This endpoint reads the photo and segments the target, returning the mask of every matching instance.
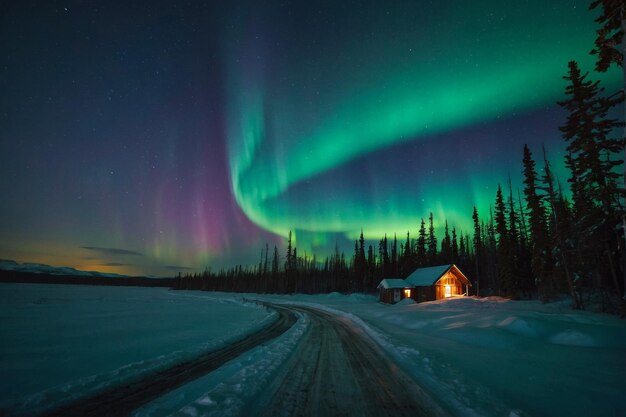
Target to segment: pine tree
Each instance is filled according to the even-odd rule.
[[[368,250],[367,265],[368,263],[368,283],[366,287],[366,291],[370,292],[374,289],[375,279],[374,281],[376,266],[376,259],[374,253],[373,247],[370,243]]]
[[[276,279],[278,274],[279,263],[279,259],[278,250],[275,244],[274,248],[274,252],[273,254],[271,272],[274,279]]]
[[[386,234],[385,234],[384,238],[380,240],[379,245],[379,262],[381,271],[381,275],[383,278],[387,278],[391,272],[390,269],[390,262],[388,250],[388,242]]]
[[[467,259],[469,254],[468,255],[468,250],[465,244],[465,239],[462,231],[459,236],[459,261],[462,265]]]
[[[365,246],[364,239],[363,230],[361,229],[359,240],[355,242],[355,251],[353,263],[354,265],[354,279],[352,285],[354,292],[359,290],[367,285],[367,281],[366,277],[367,273],[367,265],[365,255]]]
[[[472,217],[474,226],[473,247],[474,245],[475,271],[475,280],[476,295],[480,295],[480,265],[482,261],[482,256],[483,248],[481,233],[481,225],[476,207],[474,205]]]
[[[422,267],[425,266],[427,262],[426,257],[426,231],[424,219],[422,217],[418,236],[416,253],[418,266]]]
[[[615,104],[625,103],[626,95],[626,56],[624,49],[626,42],[626,6],[623,0],[595,0],[590,4],[590,9],[601,7],[602,12],[595,22],[601,26],[598,30],[594,48],[591,53],[598,56],[596,63],[596,71],[605,72],[613,65],[621,67],[624,82],[621,87],[621,91],[616,94]],[[626,315],[626,215],[623,204],[619,212],[622,237],[619,242],[619,251],[623,260],[622,271],[622,301],[622,316]],[[622,123],[624,127],[622,134],[622,160],[626,159],[626,124]],[[622,173],[623,189],[626,190],[626,164],[624,164]],[[626,106],[623,106],[624,112],[622,122],[626,121]]]
[[[457,239],[456,229],[454,226],[452,229],[451,251],[451,262],[457,264],[459,263],[459,247]],[[462,235],[461,238],[462,240]]]
[[[569,83],[566,88],[567,99],[558,103],[568,111],[566,123],[560,127],[564,138],[568,143],[566,164],[571,172],[570,182],[576,219],[576,227],[579,235],[578,250],[590,256],[582,268],[592,272],[593,277],[602,288],[605,284],[609,275],[617,294],[621,293],[613,265],[617,262],[616,250],[618,243],[615,227],[620,223],[620,211],[616,167],[624,162],[615,156],[622,148],[622,141],[609,138],[610,134],[620,125],[616,120],[608,118],[608,111],[615,101],[602,98],[599,83],[587,80],[587,74],[582,74],[575,61],[570,61],[568,75],[564,77]],[[583,275],[585,271],[579,270],[579,276]],[[607,269],[607,257],[610,268]]]
[[[509,192],[508,205],[509,203],[508,212],[509,238],[511,243],[512,250],[513,250],[516,257],[519,251],[520,239],[519,222],[515,207],[510,176],[509,176],[508,180]]]
[[[543,151],[544,163],[544,174],[542,178],[548,204],[551,221],[550,231],[552,229],[553,237],[554,255],[560,264],[566,278],[570,295],[571,295],[573,306],[578,309],[583,309],[582,299],[576,285],[570,269],[569,252],[576,246],[575,237],[566,233],[567,231],[562,229],[562,220],[558,205],[558,197],[550,165],[544,149]]]
[[[621,140],[611,139],[607,137],[620,125],[616,120],[606,117],[612,102],[600,97],[603,89],[599,87],[599,82],[593,82],[586,79],[588,74],[582,74],[575,61],[569,61],[569,74],[563,78],[568,80],[569,84],[566,88],[567,99],[558,103],[569,112],[566,122],[560,129],[568,145],[569,158],[567,164],[575,180],[570,180],[573,194],[578,199],[586,199],[589,204],[601,205],[605,215],[611,214],[618,199],[616,181],[618,177],[614,169],[624,162],[614,157],[621,149]]]
[[[262,274],[264,277],[267,276],[268,268],[268,256],[269,246],[267,242],[266,241],[265,250],[265,257],[264,261],[263,272]]]
[[[594,0],[590,6],[591,11],[601,6],[602,11],[600,16],[594,20],[602,26],[596,32],[595,46],[590,53],[598,56],[596,63],[596,70],[600,72],[606,72],[610,66],[614,64],[626,69],[624,62],[625,57],[620,47],[626,43],[626,7],[623,0]]]
[[[501,294],[508,295],[515,295],[517,290],[514,275],[514,257],[512,248],[511,235],[506,223],[507,211],[500,185],[498,185],[495,204],[495,228],[497,235],[497,254],[498,266],[496,287]]]
[[[554,285],[549,281],[551,277],[552,263],[550,253],[550,238],[548,235],[545,208],[541,197],[538,192],[536,165],[531,152],[527,145],[524,145],[523,157],[524,191],[525,198],[530,230],[531,268],[540,292],[540,298],[543,300],[549,299]]]
[[[404,245],[404,251],[402,255],[402,268],[401,275],[406,276],[413,271],[415,267],[414,262],[414,256],[409,231],[407,231],[406,243]]]
[[[294,278],[294,259],[292,247],[292,233],[293,232],[289,231],[286,257],[284,269],[285,269],[285,278],[284,287],[285,285],[284,291],[289,293],[292,286],[292,281]]]
[[[441,256],[443,264],[451,263],[452,253],[452,244],[447,220],[446,219],[444,229],[444,236],[442,240],[441,249]]]
[[[428,261],[430,265],[435,265],[437,262],[437,239],[435,235],[433,215],[430,211],[429,219],[428,240],[427,255]]]
[[[394,234],[394,238],[391,250],[391,257],[390,261],[391,265],[391,274],[395,277],[399,276],[398,275],[398,267],[397,269],[398,261],[397,239],[395,232]]]
[[[360,272],[364,274],[366,261],[365,256],[365,244],[364,240],[363,229],[361,229],[361,231],[359,239],[359,254]]]

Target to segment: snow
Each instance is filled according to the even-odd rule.
[[[229,362],[217,370],[158,399],[133,412],[133,417],[143,417],[160,416],[173,414],[183,416],[228,416],[251,415],[257,414],[252,410],[247,410],[247,404],[265,387],[270,384],[273,378],[294,349],[298,341],[308,327],[309,323],[308,319],[300,315],[298,320],[294,326],[282,335],[265,345],[259,346],[247,352],[240,357]]]
[[[549,415],[586,416],[624,416],[623,380],[626,375],[626,322],[615,317],[570,309],[567,302],[546,304],[535,301],[513,301],[495,297],[484,298],[464,297],[418,304],[408,302],[389,305],[379,303],[376,297],[361,294],[291,295],[270,295],[169,291],[164,289],[45,286],[24,286],[6,284],[0,287],[0,328],[8,337],[0,349],[2,406],[19,404],[18,410],[31,410],[74,392],[82,395],[97,387],[140,375],[155,366],[165,366],[181,358],[226,343],[238,335],[255,330],[272,318],[264,309],[244,303],[244,299],[267,300],[275,303],[307,305],[342,315],[361,327],[408,373],[452,415],[521,417]],[[258,397],[277,374],[308,327],[308,318],[303,314],[292,328],[276,339],[249,351],[200,379],[177,389],[135,411],[135,417],[171,415],[192,416],[251,415],[250,404],[258,403]],[[107,352],[106,343],[111,343],[124,356],[115,363]],[[71,360],[61,361],[67,354],[68,345],[73,349]],[[8,402],[21,389],[21,402]],[[69,363],[83,370],[80,377],[76,375]],[[111,323],[106,326],[88,326],[88,323]],[[61,372],[54,381],[50,373]],[[57,363],[54,370],[47,362]]]
[[[354,296],[306,295],[265,297],[277,302],[309,305],[344,315],[362,327],[421,385],[454,415],[473,416],[521,416],[536,415],[599,416],[624,416],[623,395],[623,380],[626,375],[626,322],[613,316],[570,310],[567,302],[546,304],[535,301],[513,301],[495,297],[484,298],[460,297],[427,303],[386,305],[379,303],[375,297],[360,295]]]
[[[441,265],[417,269],[406,278],[405,281],[415,286],[431,286],[454,265],[448,264],[446,265]]]
[[[195,356],[201,352],[216,349],[255,331],[268,324],[276,315],[253,303],[246,303],[232,297],[215,298],[206,293],[171,291],[163,288],[107,287],[25,284],[0,284],[0,376],[0,414],[34,414],[107,387],[135,379],[145,374]]]
[[[386,278],[388,279],[383,279],[377,288],[394,289],[412,288],[415,287],[411,284],[409,284],[403,279],[392,279]]]

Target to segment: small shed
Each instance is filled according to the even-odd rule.
[[[413,292],[413,299],[418,302],[437,300],[460,295],[467,295],[469,286],[471,286],[471,282],[460,270],[456,265],[452,264],[442,265],[417,269],[405,279],[406,283],[413,285],[415,289]]]
[[[393,304],[398,302],[405,298],[412,298],[412,289],[415,287],[402,279],[395,279],[391,278],[389,279],[383,279],[377,287],[379,289],[380,301],[386,303]]]

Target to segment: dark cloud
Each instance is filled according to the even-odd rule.
[[[124,249],[112,248],[107,248],[87,246],[81,246],[80,248],[84,249],[98,252],[104,255],[117,255],[140,256],[144,256],[143,254],[138,252]]]
[[[191,267],[181,266],[172,265],[169,265],[162,267],[169,270],[189,270],[193,269]]]
[[[121,263],[114,262],[110,262],[108,263],[98,264],[101,266],[131,266],[131,264]]]

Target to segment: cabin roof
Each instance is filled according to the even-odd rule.
[[[383,279],[380,283],[377,288],[391,289],[404,288],[412,288],[415,286],[402,279]]]
[[[466,285],[472,285],[465,275],[453,264],[447,264],[417,269],[405,279],[406,282],[415,286],[432,286],[444,275],[452,269],[455,276]]]

